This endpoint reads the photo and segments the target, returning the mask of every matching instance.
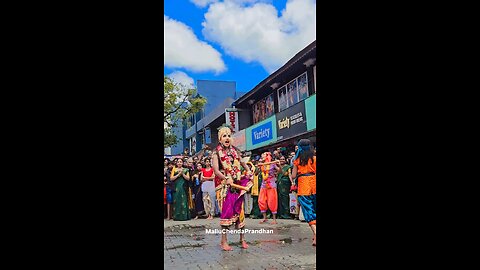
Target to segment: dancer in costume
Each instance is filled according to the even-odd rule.
[[[276,173],[279,173],[281,170],[280,166],[275,165],[280,163],[280,161],[276,161],[272,162],[272,158],[270,152],[264,152],[262,155],[261,161],[258,165],[261,169],[262,178],[262,182],[258,199],[258,203],[260,210],[263,215],[263,220],[259,223],[263,223],[267,222],[267,210],[270,210],[273,216],[273,220],[270,224],[277,224],[276,219],[277,210],[278,206],[278,201],[276,179]]]
[[[314,156],[312,147],[308,139],[303,139],[298,142],[298,149],[294,158],[294,167],[292,171],[292,178],[297,177],[298,187],[298,199],[305,219],[311,227],[313,234],[313,241],[312,245],[316,246],[316,157]]]
[[[243,194],[250,189],[253,184],[250,180],[252,173],[247,165],[240,161],[241,157],[236,148],[232,146],[231,128],[224,126],[219,129],[218,133],[219,145],[217,146],[213,155],[213,165],[215,176],[220,182],[217,188],[220,195],[221,210],[220,223],[223,229],[227,229],[234,223],[236,229],[245,229],[243,205],[244,199]],[[226,251],[230,251],[233,249],[228,245],[226,232],[222,233],[221,244],[222,249]],[[242,248],[246,249],[248,246],[244,238],[244,234],[240,234],[240,241]],[[241,166],[247,171],[246,175],[242,176],[240,166]]]

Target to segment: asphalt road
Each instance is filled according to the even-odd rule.
[[[221,229],[219,225],[219,217],[212,220],[203,219],[183,221],[164,220],[164,260],[166,269],[296,269],[316,269],[318,262],[316,258],[316,247],[312,245],[312,233],[307,223],[296,220],[278,220],[278,225],[264,224],[259,224],[259,219],[246,219],[246,229],[257,230],[264,229],[264,231],[270,230],[274,233],[250,233],[245,235],[249,247],[246,251],[239,246],[239,234],[228,234],[228,241],[234,251],[223,251],[220,247],[220,233],[208,234],[207,229]]]

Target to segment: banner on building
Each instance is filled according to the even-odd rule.
[[[277,138],[276,117],[274,114],[272,117],[265,119],[265,120],[246,129],[245,130],[246,146],[247,150],[255,149],[269,144],[275,142]]]
[[[295,136],[299,134],[307,131],[307,123],[305,109],[305,102],[300,102],[285,110],[280,112],[276,115],[277,117],[277,134],[278,140],[287,139]]]
[[[238,132],[239,131],[238,122],[238,112],[236,109],[232,108],[227,108],[225,109],[226,123],[227,125],[231,126],[234,132]]]
[[[245,151],[246,149],[245,128],[233,134],[232,139],[233,137],[233,145],[242,151]]]

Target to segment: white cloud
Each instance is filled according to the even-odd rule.
[[[188,87],[194,87],[194,80],[185,73],[181,71],[175,71],[167,75],[170,78],[174,81],[178,83],[182,84]]]
[[[211,3],[214,3],[219,1],[217,0],[190,0],[190,2],[194,3],[197,7],[201,7],[201,8],[205,7]]]
[[[198,7],[199,7],[203,8],[213,3],[216,3],[221,1],[219,0],[191,0],[189,1],[193,3]],[[270,2],[274,0],[226,0],[223,2],[233,2],[241,5],[246,4],[250,4],[258,2]]]
[[[173,71],[173,72],[167,75],[166,76],[170,78],[176,83],[178,83],[182,85],[184,87],[180,87],[176,88],[177,92],[176,91],[177,97],[176,102],[179,103],[183,102],[183,100],[189,89],[195,88],[194,84],[194,80],[184,72],[180,71]],[[184,101],[188,103],[190,102],[186,101]]]
[[[218,74],[226,70],[226,67],[221,57],[220,53],[207,43],[198,39],[195,35],[191,28],[183,23],[170,18],[164,15],[164,66],[172,68],[184,68],[196,72],[202,72],[213,71]]]
[[[257,3],[245,5],[249,1],[239,0],[241,4],[234,0],[227,1],[210,4],[208,11],[205,15],[205,20],[202,24],[204,37],[208,40],[218,43],[226,53],[247,62],[258,61],[269,73],[273,72],[285,63],[301,50],[316,39],[316,0],[289,0],[279,18],[277,9],[273,5],[265,3]]]

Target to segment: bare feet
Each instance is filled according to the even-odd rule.
[[[260,220],[259,224],[262,224],[267,222],[267,219],[265,219],[261,221]]]
[[[213,218],[214,217],[210,216],[206,219],[208,220],[212,220]]]
[[[275,224],[279,224],[275,221],[277,220],[273,220],[270,224],[274,225]]]
[[[221,243],[221,246],[222,250],[227,251],[232,251],[233,249],[232,247],[227,244],[229,243]]]
[[[244,249],[247,249],[249,247],[246,241],[244,240],[240,242],[242,243],[241,247]]]
[[[198,216],[197,216],[193,219],[196,220],[198,219]]]
[[[316,236],[314,236],[312,246],[316,246]]]

